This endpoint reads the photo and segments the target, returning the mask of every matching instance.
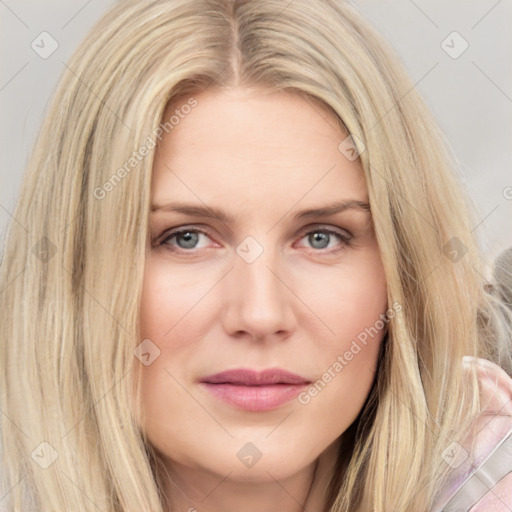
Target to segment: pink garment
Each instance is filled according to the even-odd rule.
[[[499,366],[487,360],[468,356],[463,358],[463,363],[467,369],[475,364],[479,381],[482,413],[475,422],[470,434],[462,445],[453,442],[443,453],[443,458],[453,468],[448,481],[438,494],[432,512],[512,512],[512,378]],[[497,481],[497,475],[502,478]]]

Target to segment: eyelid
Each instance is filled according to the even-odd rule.
[[[303,236],[307,234],[312,231],[318,230],[319,231],[324,231],[336,234],[344,238],[349,239],[353,238],[353,234],[345,228],[341,228],[341,227],[328,224],[314,223],[316,224],[310,224],[302,228],[299,231],[297,236]]]
[[[352,245],[354,236],[347,230],[336,226],[321,224],[317,224],[319,223],[306,226],[301,230],[297,236],[299,241],[309,234],[315,232],[323,232],[338,237],[339,243],[336,247],[328,249],[322,249],[318,250],[310,247],[306,247],[311,254],[327,257],[336,255]]]

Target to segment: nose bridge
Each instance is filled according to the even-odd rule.
[[[238,246],[233,270],[230,274],[230,285],[226,291],[225,303],[227,323],[226,327],[230,332],[244,331],[256,337],[261,338],[292,329],[293,325],[293,314],[290,302],[292,295],[285,285],[286,280],[280,269],[284,268],[279,259],[279,253],[272,247],[268,246],[264,247],[252,237],[248,237]]]

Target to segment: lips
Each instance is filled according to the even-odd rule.
[[[243,369],[230,370],[211,375],[201,379],[200,384],[209,395],[232,407],[253,412],[261,412],[276,409],[295,399],[300,391],[311,382],[301,376],[281,369],[269,369],[259,372],[249,369]]]
[[[309,384],[310,381],[298,375],[282,369],[267,369],[259,372],[249,369],[242,369],[227,370],[204,378],[200,382],[212,384],[227,384],[249,386],[260,386],[282,384],[294,385]]]

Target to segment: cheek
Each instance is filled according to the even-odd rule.
[[[328,350],[332,356],[334,352],[347,350],[353,340],[359,337],[364,341],[365,337],[369,337],[369,330],[376,337],[376,330],[381,331],[384,326],[380,317],[387,311],[387,288],[384,270],[376,247],[370,250],[348,253],[342,265],[335,269],[318,269],[306,282],[302,279],[303,285],[300,290],[301,295],[308,298],[308,304],[316,315],[329,330],[328,334],[317,338],[314,343],[323,344],[323,349]]]
[[[325,418],[321,421],[331,436],[339,435],[355,420],[369,394],[376,372],[379,353],[389,321],[396,313],[393,308],[388,308],[386,279],[380,259],[374,252],[348,262],[336,276],[339,286],[333,286],[333,282],[326,279],[312,281],[312,303],[330,332],[328,336],[320,336],[314,340],[315,348],[322,363],[318,366],[320,373],[313,384],[298,397],[299,402],[311,416]]]
[[[318,375],[315,381],[298,396],[298,402],[302,407],[305,422],[309,418],[319,418],[318,424],[321,423],[323,432],[326,437],[334,439],[346,430],[358,416],[369,394],[376,375],[379,351],[383,342],[385,331],[371,329],[359,331],[358,335],[340,340],[336,346],[332,346],[325,349],[322,356],[324,363],[322,373]],[[357,332],[358,327],[347,327],[347,331]]]
[[[191,312],[208,293],[213,283],[204,278],[204,273],[200,273],[193,268],[181,270],[166,262],[165,258],[149,257],[146,266],[140,310],[140,323],[142,339],[147,338],[157,341],[164,342],[173,339],[173,345],[176,349],[175,334],[180,329],[182,324],[187,322]]]

